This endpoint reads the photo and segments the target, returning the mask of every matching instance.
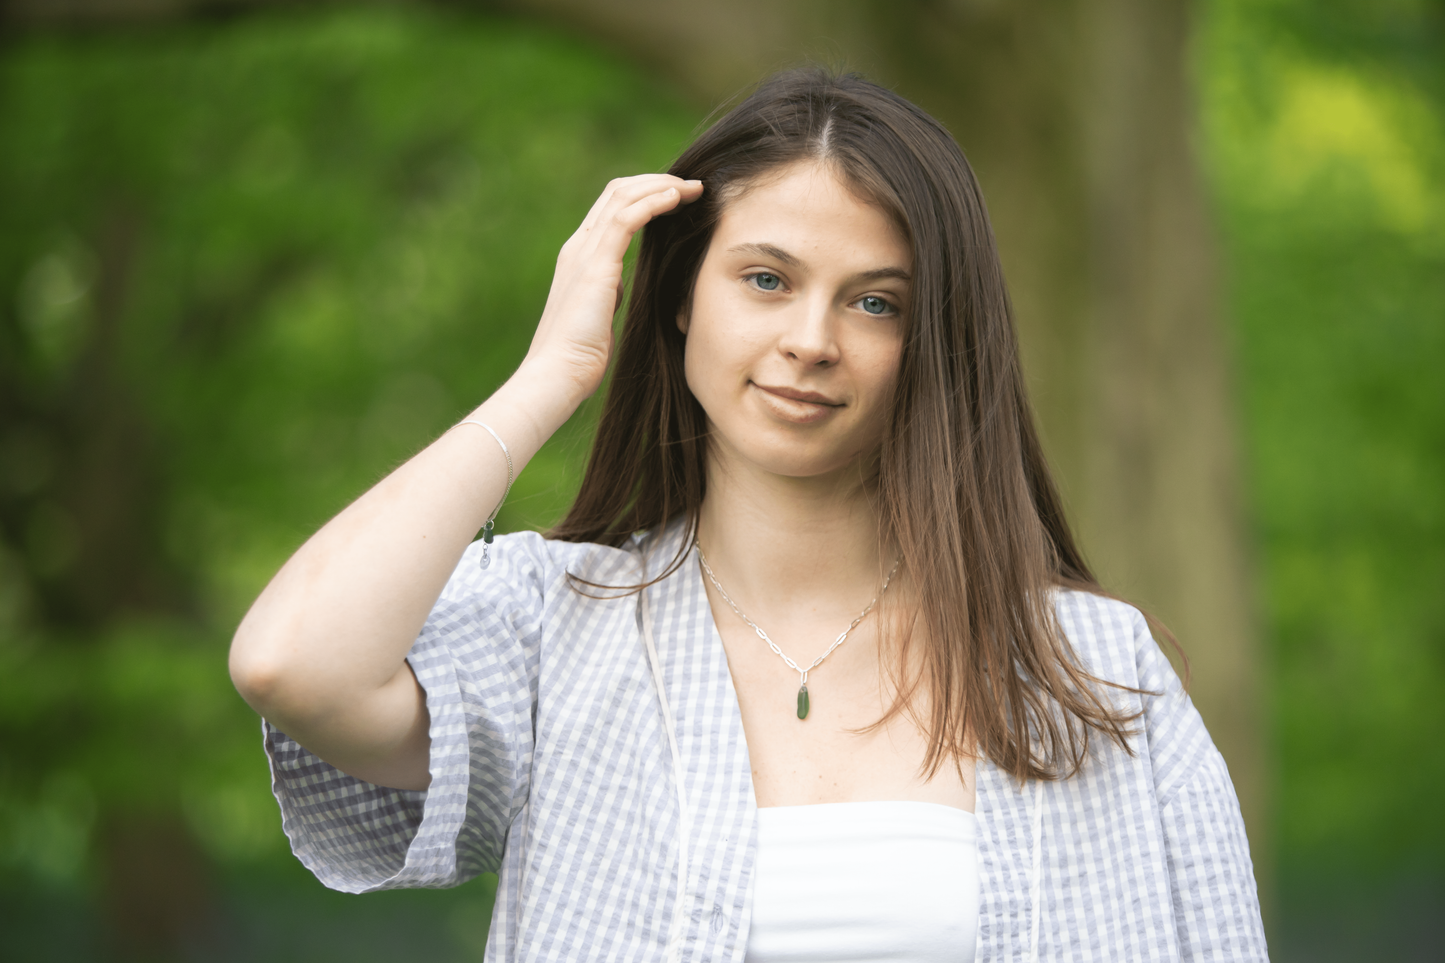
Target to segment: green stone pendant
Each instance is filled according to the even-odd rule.
[[[799,688],[797,699],[797,715],[800,720],[806,719],[810,708],[810,703],[808,691],[806,683]]]

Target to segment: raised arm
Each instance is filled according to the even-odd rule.
[[[370,782],[407,790],[428,786],[428,718],[424,695],[404,658],[469,542],[501,499],[507,482],[507,462],[498,443],[480,427],[462,426],[442,436],[355,501],[308,540],[267,585],[237,629],[230,654],[231,677],[242,697],[271,723],[336,768]],[[488,424],[507,444],[517,473],[601,381],[612,349],[612,318],[620,301],[623,257],[633,235],[651,219],[699,196],[703,185],[659,173],[613,180],[561,251],[552,287],[529,352],[513,377],[468,417]]]

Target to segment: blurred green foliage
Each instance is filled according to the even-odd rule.
[[[10,876],[60,888],[105,887],[106,814],[145,812],[181,819],[220,866],[289,859],[259,749],[257,720],[229,687],[225,645],[241,613],[283,560],[317,525],[490,393],[522,358],[546,295],[557,250],[610,177],[665,167],[699,119],[637,70],[562,36],[517,24],[434,11],[363,9],[87,36],[30,37],[0,59],[0,579],[0,867]],[[586,409],[528,467],[499,518],[501,528],[547,526],[568,502],[586,447]],[[107,528],[99,517],[139,517],[145,524]],[[97,598],[96,580],[124,587]],[[145,569],[139,582],[114,567]]]
[[[32,912],[36,934],[106,898],[107,823],[133,812],[178,819],[227,881],[217,885],[233,919],[265,919],[274,936],[235,936],[225,959],[392,959],[402,917],[437,921],[448,937],[426,950],[430,959],[479,958],[488,895],[393,894],[359,901],[320,893],[288,855],[267,785],[255,718],[230,689],[224,666],[228,633],[270,574],[316,525],[489,393],[521,358],[544,299],[556,251],[608,177],[663,167],[691,135],[700,116],[642,73],[570,38],[509,21],[414,7],[332,11],[12,41],[0,57],[0,859],[13,899],[5,926]],[[1284,865],[1347,874],[1445,866],[1445,835],[1431,805],[1445,790],[1445,430],[1445,89],[1439,3],[1211,0],[1197,41],[1204,151],[1220,208],[1275,715],[1279,857]],[[500,517],[503,528],[546,526],[568,501],[585,451],[587,409],[531,463]],[[81,958],[91,944],[72,921],[69,934],[32,958]]]
[[[1445,379],[1445,3],[1400,1],[1213,0],[1199,37],[1204,143],[1221,215],[1260,576],[1258,598],[1267,636],[1278,780],[1275,830],[1286,901],[1292,886],[1310,890],[1321,877],[1350,880],[1357,893],[1401,874],[1433,877],[1437,913],[1445,899],[1445,835],[1436,803],[1445,793]],[[1348,958],[1339,947],[1320,947],[1316,958]],[[1389,958],[1377,945],[1368,958]]]

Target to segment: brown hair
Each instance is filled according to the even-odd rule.
[[[1076,546],[1040,446],[1024,387],[1008,295],[980,188],[961,150],[942,125],[899,95],[861,78],[809,67],[773,76],[698,138],[670,168],[670,173],[706,184],[702,199],[645,227],[611,382],[581,489],[567,517],[549,534],[558,539],[621,545],[636,531],[659,530],[681,514],[693,532],[663,575],[676,570],[692,547],[705,487],[707,419],[684,380],[684,337],[677,325],[723,207],[739,190],[783,165],[809,159],[828,164],[860,193],[892,216],[912,245],[913,281],[896,392],[876,478],[882,538],[891,539],[916,587],[917,621],[924,627],[921,676],[929,689],[925,772],[979,751],[1017,778],[1055,778],[1078,771],[1095,732],[1128,749],[1125,726],[1135,717],[1119,714],[1101,695],[1102,682],[1081,668],[1052,611],[1052,589],[1059,585],[1103,594]],[[917,680],[904,686],[883,721],[908,708]]]

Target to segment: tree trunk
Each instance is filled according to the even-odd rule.
[[[213,889],[209,860],[202,853],[178,812],[111,812],[100,831],[102,901],[109,937],[108,949],[117,963],[170,963],[205,958],[219,951],[218,902]]]
[[[164,473],[140,409],[122,370],[125,318],[142,229],[141,213],[128,202],[113,202],[105,210],[84,249],[94,254],[94,284],[81,300],[83,342],[61,372],[41,373],[17,351],[0,355],[0,435],[11,457],[20,450],[40,466],[20,489],[0,490],[0,551],[8,544],[25,546],[25,583],[33,598],[36,620],[50,632],[46,645],[91,645],[112,627],[135,615],[184,619],[192,613],[191,586],[163,547]],[[117,959],[159,963],[190,958],[216,914],[212,892],[203,884],[206,860],[173,807],[160,813],[131,809],[103,813],[97,858],[111,953]],[[39,747],[58,730],[79,741],[93,739],[98,729],[124,725],[124,720],[94,716],[93,706],[77,699],[68,717],[36,737]],[[0,315],[0,338],[12,346],[23,341],[12,327],[19,319],[14,312]],[[42,769],[53,762],[31,743],[32,763]]]

